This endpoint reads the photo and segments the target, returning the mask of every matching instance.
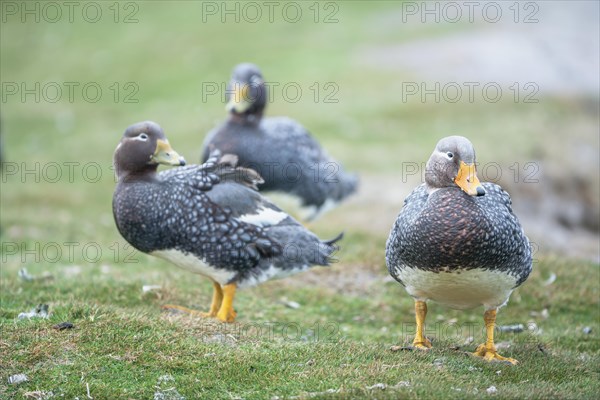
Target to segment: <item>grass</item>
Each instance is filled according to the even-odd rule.
[[[384,260],[385,239],[403,198],[371,203],[350,202],[309,226],[322,237],[332,237],[343,229],[346,233],[336,265],[240,292],[236,302],[238,322],[231,326],[160,312],[160,305],[174,303],[204,309],[210,301],[210,283],[161,261],[131,250],[116,231],[110,210],[114,179],[110,168],[112,153],[124,128],[139,120],[154,119],[164,127],[175,149],[190,161],[197,160],[204,134],[225,116],[219,96],[202,99],[202,82],[225,82],[233,65],[246,59],[258,63],[270,82],[298,82],[306,93],[297,103],[278,101],[268,106],[269,115],[289,115],[301,121],[348,169],[360,171],[366,188],[374,178],[403,185],[397,175],[404,162],[424,162],[439,137],[457,132],[472,138],[482,162],[495,161],[507,166],[561,153],[564,131],[576,143],[597,148],[596,121],[579,101],[565,98],[543,98],[538,104],[488,103],[403,103],[398,95],[401,80],[412,78],[402,71],[377,70],[360,64],[362,50],[420,38],[437,37],[468,28],[460,24],[424,24],[398,27],[391,16],[398,12],[397,2],[340,2],[339,24],[314,24],[309,17],[292,26],[286,23],[222,24],[216,19],[201,24],[201,2],[140,2],[137,24],[116,24],[107,17],[98,22],[21,23],[17,18],[1,24],[0,74],[3,82],[97,82],[106,93],[98,103],[63,98],[55,103],[10,97],[2,105],[4,153],[12,171],[4,167],[0,195],[1,234],[0,309],[0,398],[62,397],[95,398],[149,398],[159,392],[167,396],[171,387],[187,398],[242,398],[249,399],[309,397],[328,398],[480,398],[493,385],[501,398],[595,398],[600,392],[599,265],[556,256],[541,248],[532,275],[499,313],[499,325],[523,324],[530,328],[521,333],[498,333],[503,355],[519,359],[519,367],[485,363],[465,355],[481,341],[482,310],[458,312],[430,304],[428,335],[434,338],[434,349],[428,353],[390,350],[391,346],[410,343],[414,317],[412,301],[388,276]],[[314,102],[309,86],[333,81],[339,86],[339,103]],[[137,103],[114,102],[109,86],[132,81],[138,85]],[[50,319],[18,320],[17,315],[41,303],[50,304]],[[7,377],[24,372],[30,381],[8,386]],[[57,163],[62,174],[56,183],[50,182],[50,163]],[[37,279],[29,282],[18,279],[18,271],[25,267]],[[67,320],[76,328],[59,332],[51,327]],[[385,185],[375,188],[382,199],[395,189]],[[161,285],[157,292],[142,293],[142,285]],[[372,222],[363,224],[353,217],[372,214]],[[75,162],[71,180],[65,162]],[[299,303],[300,309],[286,307],[290,300]],[[553,284],[546,284],[552,273],[558,277]],[[38,172],[22,175],[24,168]],[[102,172],[95,180],[96,164]]]
[[[145,256],[137,256],[142,263],[128,268],[91,266],[73,272],[72,267],[53,266],[54,280],[25,282],[5,270],[2,291],[2,354],[4,374],[26,373],[31,380],[16,387],[3,387],[1,395],[16,396],[39,390],[69,397],[84,396],[87,383],[95,398],[151,398],[160,375],[172,375],[177,390],[188,398],[207,397],[261,398],[294,396],[334,389],[341,391],[330,398],[353,396],[453,398],[476,398],[494,385],[502,397],[547,398],[587,398],[598,389],[599,365],[597,303],[597,266],[542,258],[527,283],[513,295],[510,305],[499,312],[499,325],[522,323],[537,328],[521,333],[498,333],[497,342],[509,347],[502,352],[521,361],[518,367],[486,363],[466,355],[482,340],[481,310],[457,312],[430,305],[428,334],[434,338],[434,349],[428,353],[391,351],[391,345],[408,345],[413,327],[412,302],[395,282],[386,281],[381,258],[374,272],[376,278],[348,289],[330,284],[328,275],[344,273],[345,265],[336,265],[332,271],[317,271],[321,285],[301,277],[266,284],[240,293],[236,306],[240,315],[236,324],[228,325],[181,316],[169,316],[160,312],[160,304],[172,302],[204,308],[210,302],[210,286],[199,278],[191,278],[183,271],[152,267],[153,262]],[[49,303],[54,314],[47,320],[16,320],[17,313],[43,302]],[[142,294],[141,285],[160,282],[164,288],[157,294]],[[51,326],[69,320],[76,328],[59,332]],[[550,272],[558,275],[555,284],[544,285]],[[287,300],[297,301],[302,306],[295,310],[284,305]],[[366,388],[379,383],[391,386],[385,391]],[[39,276],[44,268],[33,267],[28,272]],[[530,313],[547,308],[549,316]],[[592,334],[584,334],[583,327],[591,327]],[[474,343],[464,343],[473,334]],[[569,273],[576,267],[580,273]]]

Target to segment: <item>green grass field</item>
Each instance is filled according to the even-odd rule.
[[[276,17],[274,21],[222,23],[219,17],[204,15],[201,1],[121,3],[117,24],[111,3],[99,2],[104,16],[96,23],[88,23],[76,11],[73,24],[64,16],[58,23],[22,21],[3,7],[0,66],[3,94],[1,113],[5,162],[1,183],[0,398],[158,399],[195,398],[252,399],[291,398],[595,398],[600,392],[600,271],[598,263],[556,255],[553,249],[539,245],[532,275],[499,313],[498,325],[524,324],[523,333],[497,333],[502,354],[520,360],[519,366],[490,364],[466,355],[482,342],[482,309],[458,312],[430,303],[427,335],[434,339],[434,349],[425,353],[390,349],[411,344],[414,320],[413,301],[387,274],[384,255],[385,239],[412,183],[399,178],[405,163],[424,163],[440,137],[459,133],[472,139],[481,162],[496,162],[503,166],[532,161],[542,154],[560,154],[563,138],[597,149],[597,120],[577,98],[540,96],[540,103],[403,102],[399,95],[402,81],[417,79],[404,72],[366,66],[361,60],[367,49],[445,35],[474,28],[464,24],[397,24],[388,17],[398,12],[399,2],[345,2],[332,9],[320,2],[318,23],[309,3],[300,3],[305,16],[293,24]],[[346,231],[337,264],[240,292],[236,300],[237,320],[232,326],[160,311],[168,302],[205,310],[210,303],[211,283],[154,258],[132,251],[117,232],[112,217],[111,200],[115,182],[111,168],[112,153],[127,125],[150,118],[163,126],[174,148],[190,162],[197,162],[204,134],[226,116],[220,95],[207,95],[207,85],[224,85],[234,64],[249,60],[261,66],[267,81],[298,84],[303,93],[297,102],[286,101],[278,91],[267,115],[288,115],[302,122],[340,162],[361,175],[362,191],[353,199],[309,226],[324,239]],[[40,303],[49,304],[49,319],[17,319]],[[80,91],[86,84],[103,90],[96,103]],[[21,83],[32,89],[40,82],[40,100],[21,91]],[[27,374],[27,382],[8,384],[8,376]],[[68,320],[75,328],[59,331],[52,327]],[[24,267],[35,279],[27,282],[17,275]],[[67,82],[76,82],[72,102],[68,97]],[[335,83],[334,103],[324,102],[332,87]],[[160,289],[143,293],[143,285],[159,285]],[[333,10],[337,23],[322,22]],[[52,102],[57,84],[63,96]],[[123,23],[127,15],[138,22]]]

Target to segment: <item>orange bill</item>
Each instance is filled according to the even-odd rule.
[[[476,174],[475,164],[467,164],[463,161],[461,161],[459,170],[457,175],[454,181],[461,189],[469,195],[474,196],[482,196],[486,193],[484,189]]]

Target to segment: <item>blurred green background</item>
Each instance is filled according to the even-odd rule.
[[[278,299],[282,296],[302,300],[307,319],[324,313],[319,303],[338,302],[340,323],[353,318],[355,310],[375,307],[392,332],[400,321],[411,321],[410,300],[395,283],[385,281],[384,243],[405,196],[421,181],[420,169],[441,137],[457,134],[469,137],[477,150],[480,178],[500,183],[513,195],[514,207],[535,247],[539,270],[532,280],[541,284],[549,276],[564,273],[567,293],[588,295],[577,322],[597,327],[599,224],[598,2],[553,2],[501,3],[501,17],[478,2],[471,20],[467,6],[457,2],[461,17],[441,2],[354,1],[348,2],[275,2],[271,17],[264,2],[143,1],[139,2],[75,2],[72,11],[62,2],[2,2],[0,67],[3,169],[0,198],[2,253],[2,315],[5,328],[18,332],[23,326],[12,322],[18,313],[40,302],[51,302],[58,316],[87,321],[90,303],[120,322],[133,309],[157,318],[158,306],[167,299],[184,303],[209,299],[208,285],[158,260],[135,253],[136,264],[126,262],[127,249],[112,221],[111,200],[115,182],[111,168],[112,154],[126,126],[142,120],[154,120],[164,128],[174,148],[190,162],[198,162],[204,134],[225,118],[223,90],[234,65],[246,61],[258,64],[272,89],[266,116],[286,115],[300,121],[345,168],[361,175],[360,193],[309,227],[324,238],[346,231],[339,265],[249,291],[239,307],[248,319],[295,318],[264,300],[253,300],[262,290]],[[346,332],[347,336],[394,343],[398,336],[353,321]],[[15,373],[34,364],[27,341],[13,338],[23,352],[6,353],[15,362],[3,366]],[[534,289],[525,304],[507,311],[517,320],[531,308],[555,303]],[[168,295],[149,302],[138,294],[142,283],[165,284]],[[50,271],[56,280],[28,286],[16,278],[22,267],[37,275]],[[546,328],[551,341],[573,323],[573,315]],[[318,374],[314,381],[280,390],[289,395],[328,381]],[[63,252],[57,260],[42,251],[46,243],[58,243]],[[569,280],[568,271],[581,268],[585,290]],[[86,243],[97,243],[102,254],[97,258],[81,251]],[[67,255],[64,242],[78,242],[73,257]],[[51,368],[37,384],[61,374]],[[323,286],[333,287],[334,297],[322,295]],[[157,379],[151,373],[144,382],[147,388]],[[389,305],[399,307],[399,313],[389,316]],[[596,332],[592,353],[598,353]],[[92,344],[80,343],[93,354]],[[33,333],[37,324],[25,325]],[[463,95],[456,101],[456,87]],[[495,89],[502,89],[496,102]]]
[[[273,82],[267,115],[288,115],[304,124],[334,157],[363,176],[362,192],[331,218],[343,225],[362,227],[373,224],[368,233],[385,235],[405,196],[421,176],[410,168],[425,161],[439,138],[456,133],[469,137],[478,151],[482,179],[500,182],[516,196],[523,192],[526,197],[516,208],[526,210],[532,238],[542,249],[598,261],[598,158],[598,50],[596,6],[587,2],[564,4],[537,3],[537,8],[504,6],[498,22],[489,22],[493,12],[481,5],[473,9],[473,23],[465,7],[456,23],[454,10],[439,3],[360,2],[282,3],[267,7],[261,3],[173,2],[150,1],[115,3],[77,3],[72,9],[60,3],[3,3],[1,74],[3,94],[1,111],[6,162],[13,162],[3,180],[2,225],[9,238],[15,238],[15,227],[49,229],[62,238],[66,229],[61,223],[39,228],[40,219],[54,222],[57,215],[82,224],[67,224],[80,238],[93,239],[98,233],[83,228],[91,211],[114,236],[115,232],[110,221],[110,198],[113,184],[110,169],[112,152],[124,128],[137,121],[151,119],[162,125],[176,148],[191,162],[197,162],[204,134],[224,118],[223,91],[233,65],[246,60],[260,65],[267,81]],[[87,184],[81,175],[94,173],[95,165],[84,171],[90,161],[102,165],[101,181]],[[47,162],[61,163],[59,182],[46,184],[53,171],[42,169]],[[65,179],[70,170],[63,162],[81,162],[73,169],[75,185]],[[27,168],[40,171],[36,174],[22,176]],[[382,203],[380,208],[363,209],[374,202]]]

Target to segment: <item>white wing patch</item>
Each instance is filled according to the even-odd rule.
[[[245,214],[236,219],[240,221],[262,227],[271,226],[276,225],[283,220],[289,216],[284,212],[267,208],[259,208],[256,213],[250,214]]]

